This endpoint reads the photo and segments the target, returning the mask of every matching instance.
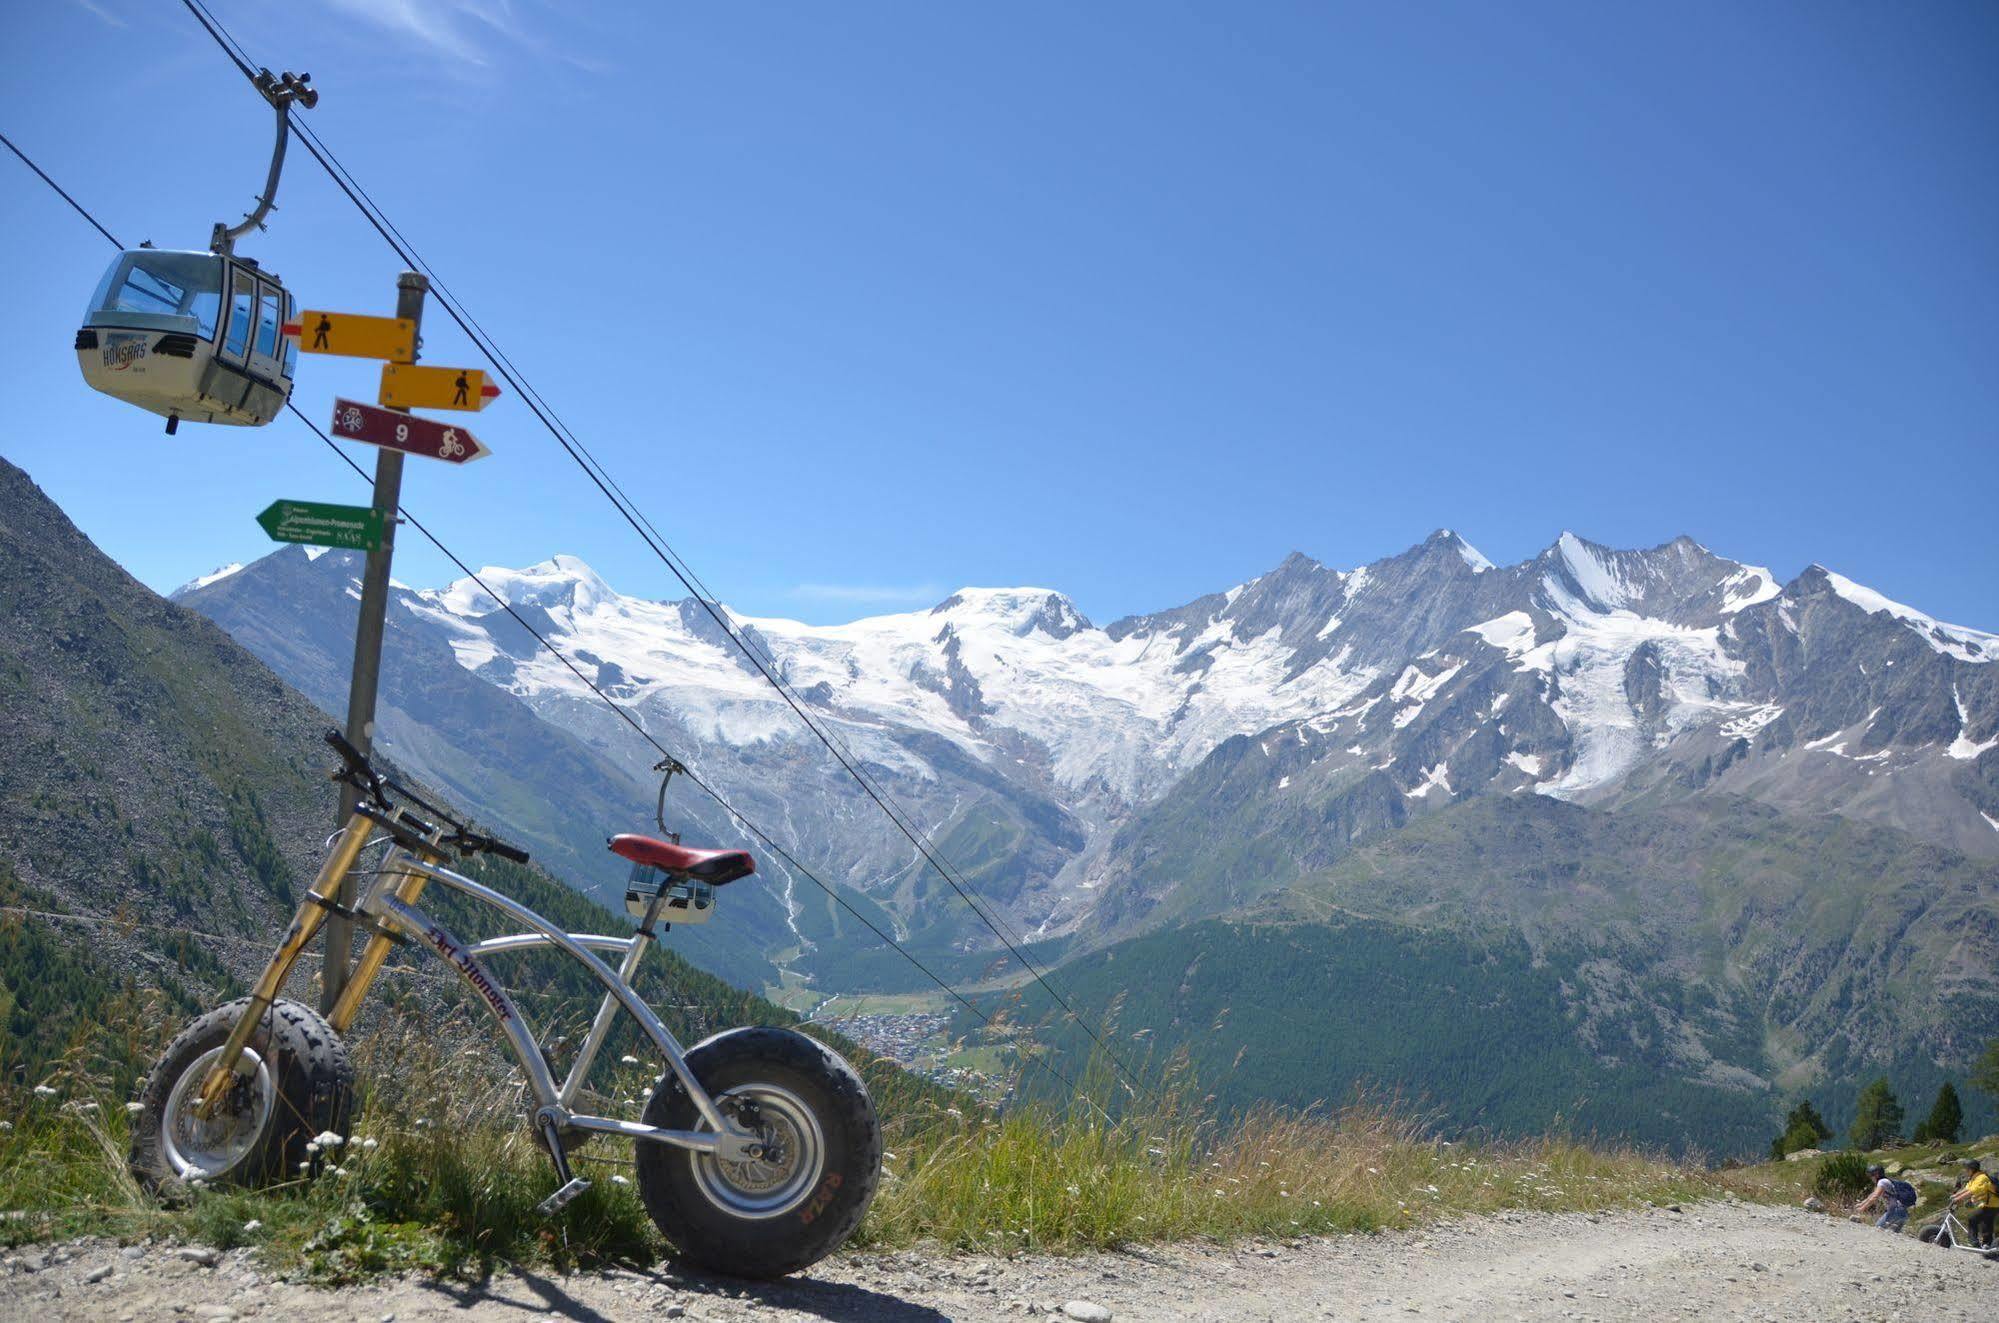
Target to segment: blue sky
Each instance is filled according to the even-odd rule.
[[[1096,620],[1171,605],[1265,571],[1293,547],[1341,567],[1383,556],[1450,525],[1501,563],[1531,555],[1564,528],[1615,546],[1652,545],[1681,532],[1788,577],[1813,559],[1952,621],[1999,629],[1999,82],[1999,9],[1987,4],[1036,4],[557,5],[533,0],[217,0],[218,13],[263,64],[311,71],[325,98],[310,120],[481,320],[724,598],[742,609],[827,620],[927,603],[960,583],[1059,586]],[[252,516],[275,497],[360,501],[366,490],[296,423],[161,435],[156,420],[85,389],[69,341],[110,250],[11,158],[0,158],[8,412],[0,452],[29,471],[105,549],[157,588],[270,549]],[[247,209],[268,151],[268,112],[179,7],[150,0],[12,1],[0,126],[127,241],[201,248],[211,222]],[[580,554],[626,592],[679,591],[512,397],[475,420],[494,456],[465,471],[413,460],[405,501],[476,564]],[[396,262],[307,157],[295,152],[270,231],[243,244],[314,306],[388,312]],[[368,398],[374,369],[355,360],[307,359],[296,398],[318,417],[337,393]],[[449,567],[408,537],[397,577],[441,583]],[[439,317],[425,343],[429,362],[477,362]]]

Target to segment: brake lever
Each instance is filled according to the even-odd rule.
[[[324,742],[342,757],[343,769],[331,778],[337,782],[346,784],[364,794],[375,804],[385,807],[389,804],[381,776],[376,772],[368,759],[336,728],[325,731]]]

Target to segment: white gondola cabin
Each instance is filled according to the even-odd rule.
[[[160,250],[147,245],[120,253],[100,281],[74,342],[84,380],[95,389],[165,417],[170,435],[182,420],[251,426],[268,424],[290,399],[299,344],[283,330],[294,319],[293,299],[276,277],[234,252],[237,239],[261,226],[274,207],[288,139],[290,108],[316,106],[318,93],[309,86],[310,74],[258,72],[253,81],[274,110],[276,135],[265,186],[255,209],[236,225],[215,224],[208,252]]]
[[[121,253],[111,264],[92,299],[74,346],[84,378],[93,388],[168,418],[171,432],[179,420],[259,426],[274,418],[290,397],[299,346],[282,332],[295,313],[291,297],[275,277],[260,270],[254,260],[214,253],[142,248]]]

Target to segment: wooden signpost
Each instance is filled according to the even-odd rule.
[[[308,309],[284,328],[303,352],[383,359],[378,407],[337,398],[331,435],[377,447],[373,505],[366,510],[281,501],[259,517],[273,538],[366,549],[345,732],[347,740],[365,755],[371,748],[404,454],[417,454],[461,465],[490,453],[467,429],[409,415],[412,406],[478,412],[501,393],[480,370],[417,365],[420,323],[428,282],[420,273],[406,271],[398,280],[397,316],[391,318]],[[328,917],[320,1002],[322,1013],[331,1010],[349,979],[353,922],[337,911]],[[341,884],[338,903],[351,911],[358,892],[352,873]],[[354,810],[355,791],[344,789],[339,820],[346,821]]]

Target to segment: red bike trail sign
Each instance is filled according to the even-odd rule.
[[[457,464],[469,463],[492,452],[464,427],[341,398],[335,398],[331,432],[338,437]]]

